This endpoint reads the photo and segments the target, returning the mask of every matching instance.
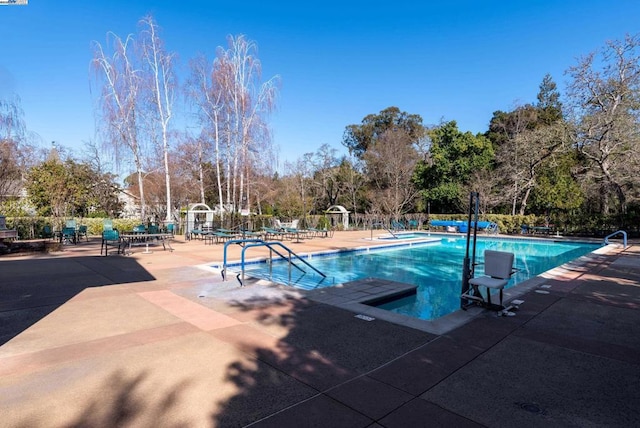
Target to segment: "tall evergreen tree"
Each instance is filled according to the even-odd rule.
[[[349,151],[349,153],[361,159],[367,150],[378,142],[386,131],[402,131],[408,138],[408,144],[416,144],[420,142],[425,135],[425,129],[422,124],[422,118],[418,115],[400,111],[399,107],[389,107],[376,114],[370,114],[365,117],[360,125],[353,124],[346,127],[343,137],[342,143]]]
[[[494,158],[494,152],[490,141],[482,134],[474,135],[469,132],[460,132],[455,121],[449,121],[433,129],[428,132],[431,142],[429,157],[426,161],[420,161],[416,169],[414,181],[435,212],[459,212],[463,210],[466,199],[465,193],[470,190],[471,180],[476,172],[489,169]]]
[[[560,101],[560,94],[555,83],[550,74],[547,74],[540,85],[537,97],[538,102],[536,106],[538,110],[538,125],[550,125],[562,119],[563,117],[562,104]]]

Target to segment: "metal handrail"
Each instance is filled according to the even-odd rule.
[[[288,260],[290,266],[294,266],[303,273],[306,272],[299,266],[293,262],[292,257],[295,257],[324,278],[327,276],[308,262],[299,256],[289,248],[280,242],[267,242],[261,239],[238,239],[236,240],[230,240],[225,243],[223,251],[223,263],[222,276],[225,281],[227,264],[227,249],[229,244],[244,244],[241,254],[241,272],[238,276],[238,279],[242,287],[244,281],[245,265],[245,253],[247,249],[254,247],[264,246],[270,249],[270,259],[272,251],[282,258]],[[273,247],[275,246],[280,247],[288,252],[288,257],[284,255]]]
[[[373,227],[376,226],[380,226],[392,235],[394,238],[399,239],[399,237],[389,228],[384,224],[380,222],[378,223],[372,224],[371,235],[371,240],[373,240]]]
[[[227,261],[227,249],[229,245],[234,244],[238,244],[240,245],[252,242],[264,242],[263,240],[255,238],[251,239],[235,239],[229,240],[224,243],[223,252],[223,268],[221,272],[222,277],[224,282],[226,279]]]
[[[608,245],[609,243],[609,238],[613,237],[619,234],[622,234],[623,238],[623,247],[626,248],[627,246],[627,232],[623,230],[619,230],[609,235],[604,238],[604,245]]]

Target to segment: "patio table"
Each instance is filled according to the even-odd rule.
[[[174,236],[170,233],[138,233],[140,232],[130,233],[128,232],[120,235],[123,248],[128,249],[123,252],[129,256],[132,252],[131,248],[133,245],[144,244],[145,248],[144,254],[149,254],[153,252],[149,250],[149,244],[155,241],[161,241],[164,250],[169,249],[172,253],[173,249],[170,243]]]

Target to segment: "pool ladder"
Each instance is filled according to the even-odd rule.
[[[371,233],[371,239],[373,242],[373,227],[378,226],[380,226],[392,235],[394,238],[399,239],[399,237],[388,227],[384,224],[380,222],[372,224]]]
[[[223,252],[223,268],[221,272],[223,280],[226,280],[227,262],[227,249],[229,245],[234,244],[243,245],[241,256],[241,272],[236,276],[241,286],[244,286],[245,274],[245,253],[249,248],[258,247],[265,247],[269,248],[269,268],[271,274],[271,269],[274,253],[281,258],[288,261],[288,273],[289,285],[291,281],[292,266],[304,273],[307,273],[304,269],[294,262],[293,259],[297,259],[324,278],[327,276],[317,269],[286,246],[280,242],[268,242],[261,239],[236,239],[225,242]],[[286,256],[274,247],[278,247],[284,250],[288,255]]]
[[[609,235],[604,238],[604,245],[608,245],[609,243],[609,238],[611,238],[620,234],[622,235],[623,239],[623,248],[627,248],[627,232],[623,230],[619,230]]]

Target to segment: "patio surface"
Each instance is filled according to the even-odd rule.
[[[173,243],[174,253],[155,247],[150,255],[136,247],[132,256],[100,256],[100,238],[65,247],[61,253],[0,256],[0,424],[4,427],[243,427],[623,427],[640,426],[640,245],[613,246],[528,283],[523,305],[513,318],[475,310],[442,325],[382,317],[375,311],[364,317],[363,293],[378,295],[405,285],[371,279],[334,289],[309,292],[257,283],[240,288],[234,278],[227,281],[203,266],[222,260],[222,245],[205,245],[203,241],[186,242],[179,236]],[[365,246],[370,232],[337,232],[333,238],[316,238],[298,243],[284,242],[298,253]],[[239,258],[240,247],[230,247],[230,260]]]

